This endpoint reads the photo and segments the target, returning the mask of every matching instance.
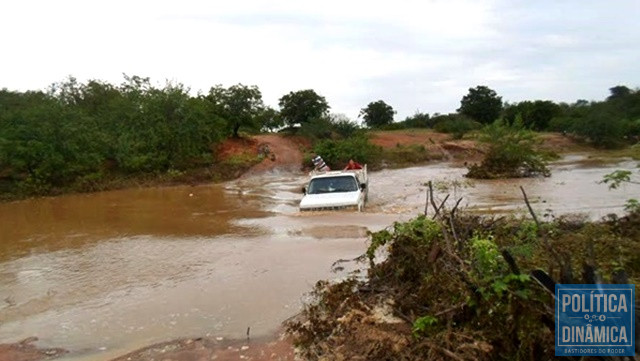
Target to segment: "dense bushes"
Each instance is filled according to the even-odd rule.
[[[124,83],[117,85],[93,80],[82,84],[71,78],[45,91],[14,92],[0,89],[0,191],[17,195],[48,194],[64,188],[84,190],[86,184],[97,184],[112,177],[160,174],[197,168],[215,161],[214,145],[230,136],[238,136],[240,131],[278,130],[288,123],[290,130],[318,142],[315,150],[335,166],[352,158],[373,164],[385,161],[380,150],[362,137],[363,129],[345,116],[328,114],[329,106],[325,99],[311,90],[293,92],[280,98],[280,112],[265,106],[259,88],[240,84],[229,87],[215,86],[206,94],[191,95],[189,89],[180,84],[168,83],[163,86],[153,86],[149,79],[125,76]],[[613,147],[628,143],[637,143],[640,138],[640,91],[618,86],[610,89],[611,95],[602,102],[577,101],[574,105],[547,101],[527,101],[506,106],[502,115],[508,124],[519,116],[525,128],[537,130],[555,130],[584,139],[598,146]],[[459,138],[479,127],[478,123],[461,114],[433,115],[419,112],[401,122],[383,125],[381,129],[432,128]],[[428,154],[422,149],[397,148],[387,153],[387,158],[394,163],[394,158],[428,159]],[[515,161],[516,156],[505,153],[491,153],[496,165]],[[532,165],[525,173],[538,168],[535,155],[526,160],[516,160]]]
[[[340,114],[332,114],[330,115],[312,119],[300,125],[300,128],[289,128],[287,132],[303,136],[313,141],[328,139],[347,138],[362,133],[363,129],[355,122]]]
[[[430,115],[426,113],[416,112],[414,115],[406,117],[402,123],[405,128],[429,128],[433,127],[433,121],[430,117]]]
[[[510,123],[514,122],[517,116],[521,117],[525,126],[526,127],[538,131],[547,130],[552,119],[560,115],[562,111],[560,106],[551,101],[535,100],[537,101],[525,101],[518,103],[505,106],[504,115],[506,122]]]
[[[460,114],[451,114],[447,115],[441,115],[432,118],[434,122],[434,129],[440,132],[449,133],[456,139],[460,139],[467,133],[480,128],[481,127],[480,123],[476,122],[464,115]]]
[[[562,217],[549,222],[534,222],[524,219],[503,217],[495,218],[445,211],[433,218],[422,215],[371,234],[368,250],[358,259],[370,263],[365,276],[356,272],[343,280],[331,283],[319,281],[300,315],[287,323],[287,329],[303,357],[312,360],[340,360],[357,359],[363,355],[372,360],[501,360],[526,361],[549,360],[554,359],[554,288],[556,283],[615,283],[637,283],[640,276],[640,214],[636,213],[592,223],[578,217]]]
[[[506,124],[501,121],[497,121],[485,127],[480,136],[480,140],[490,145],[481,165],[472,164],[466,177],[483,179],[529,177],[538,175],[549,176],[550,172],[546,165],[548,159],[547,155],[535,149],[537,142],[536,136],[532,131],[525,129],[520,118],[516,118],[513,124]]]
[[[229,136],[233,130],[237,130],[237,120],[229,118],[220,104],[205,96],[191,96],[183,85],[168,83],[162,87],[153,86],[147,78],[126,77],[120,86],[93,80],[81,85],[72,78],[65,82],[53,85],[47,92],[13,92],[6,90],[0,90],[0,182],[4,191],[20,195],[45,194],[64,188],[70,188],[90,182],[94,183],[116,175],[151,173],[160,174],[173,170],[183,170],[211,163],[214,157],[212,145]]]
[[[333,169],[342,169],[350,159],[354,159],[360,163],[374,166],[380,163],[381,148],[369,142],[368,138],[363,135],[337,140],[328,139],[317,142],[313,148],[314,154],[320,154],[328,165]]]
[[[632,143],[637,143],[640,139],[640,90],[633,90],[623,86],[615,86],[610,89],[611,96],[602,101],[593,101],[579,100],[572,104],[554,102],[547,100],[537,100],[506,104],[500,114],[500,98],[491,89],[484,87],[475,87],[465,98],[469,106],[478,107],[477,112],[463,112],[460,108],[458,113],[430,116],[425,113],[417,113],[400,122],[390,124],[380,129],[389,130],[415,128],[432,128],[438,131],[453,134],[454,138],[461,138],[467,133],[480,127],[471,114],[487,123],[499,118],[510,124],[519,116],[525,128],[537,131],[558,131],[584,140],[596,146],[610,148]]]

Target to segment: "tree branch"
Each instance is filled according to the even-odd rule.
[[[520,185],[520,189],[524,197],[524,200],[532,217],[533,217],[534,221],[538,227],[539,229],[540,227],[540,223],[534,211],[531,206],[526,193],[523,187],[521,186]]]

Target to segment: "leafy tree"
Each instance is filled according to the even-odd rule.
[[[620,85],[613,87],[609,89],[610,91],[610,95],[607,99],[607,100],[611,100],[615,99],[622,98],[629,96],[633,92],[628,87]]]
[[[228,120],[232,136],[238,139],[240,127],[254,128],[261,128],[258,124],[258,119],[264,110],[264,105],[262,99],[262,94],[257,86],[247,86],[239,84],[226,88],[219,85],[210,89],[208,98],[221,110],[223,116]]]
[[[258,122],[261,126],[261,131],[267,131],[272,132],[278,130],[284,126],[284,122],[278,111],[272,108],[267,106],[260,113],[257,118]]]
[[[480,85],[473,88],[469,88],[469,93],[461,99],[461,106],[457,111],[483,124],[489,124],[498,119],[502,110],[502,98],[493,90],[485,86]]]
[[[521,116],[525,127],[535,130],[540,131],[548,129],[551,119],[558,116],[562,113],[560,106],[551,101],[535,100],[537,101],[525,101],[518,103],[505,106],[504,113],[505,120],[510,123],[513,123],[519,114]]]
[[[284,122],[291,126],[298,124],[302,125],[316,119],[326,116],[330,108],[325,98],[319,95],[313,89],[308,89],[289,93],[283,96],[279,100],[280,114]]]
[[[630,89],[625,86],[616,86],[609,89],[611,94],[607,99],[605,103],[620,116],[630,120],[640,119],[640,91],[636,90],[636,91]]]
[[[488,144],[489,149],[480,165],[470,165],[467,177],[484,179],[530,177],[540,175],[549,176],[550,172],[547,167],[548,155],[536,150],[534,146],[538,143],[535,133],[525,128],[520,117],[517,117],[513,124],[507,124],[502,120],[498,120],[483,129],[480,140]]]
[[[379,101],[369,103],[365,108],[361,109],[360,114],[363,118],[366,125],[371,128],[378,128],[393,123],[393,118],[396,113],[392,107],[381,100],[377,100]]]

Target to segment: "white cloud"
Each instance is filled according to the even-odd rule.
[[[0,12],[3,58],[0,68],[0,87],[22,90],[42,88],[69,75],[85,80],[91,77],[120,83],[122,73],[149,76],[155,81],[176,80],[203,92],[215,84],[255,84],[260,87],[267,103],[277,107],[277,99],[288,91],[312,88],[327,98],[334,112],[344,113],[353,118],[368,102],[383,99],[398,109],[398,119],[411,114],[417,109],[429,112],[453,112],[469,87],[485,83],[510,101],[537,98],[570,101],[580,98],[603,98],[609,87],[621,82],[632,87],[640,85],[640,76],[634,65],[639,57],[640,26],[635,18],[640,6],[636,1],[605,2],[572,0],[563,2],[481,1],[326,1],[319,3],[286,0],[266,1],[111,1],[107,2],[27,0],[5,4]]]

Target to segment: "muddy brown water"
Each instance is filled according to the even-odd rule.
[[[604,164],[592,161],[584,155],[571,155],[554,164],[552,178],[536,179],[467,182],[461,177],[465,169],[453,164],[441,164],[371,173],[369,205],[364,213],[298,213],[297,206],[305,176],[300,174],[274,172],[222,184],[127,190],[39,199],[0,204],[0,343],[13,342],[32,336],[40,337],[39,346],[71,349],[70,359],[108,359],[149,344],[181,337],[206,335],[229,338],[246,337],[247,327],[253,337],[268,335],[278,328],[281,322],[298,311],[309,290],[318,279],[344,277],[353,264],[337,274],[330,270],[335,260],[354,258],[364,252],[368,232],[382,229],[396,220],[410,219],[424,209],[426,181],[433,181],[440,197],[449,192],[453,199],[464,197],[463,203],[473,211],[487,213],[525,212],[519,186],[525,187],[537,212],[557,214],[581,212],[595,219],[609,213],[621,213],[625,199],[640,196],[640,187],[629,185],[613,192],[596,182],[614,169],[634,169],[637,162],[621,160]]]

